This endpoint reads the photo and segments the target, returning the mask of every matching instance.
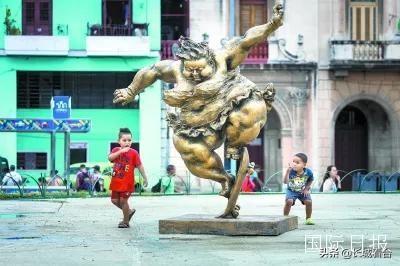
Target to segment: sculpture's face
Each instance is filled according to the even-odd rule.
[[[199,83],[208,79],[212,76],[213,72],[213,67],[209,64],[205,58],[201,58],[203,59],[193,60],[185,60],[183,63],[183,69],[182,73],[185,78],[194,82]]]

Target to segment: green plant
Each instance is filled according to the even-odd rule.
[[[400,20],[399,18],[397,25],[397,32],[400,33]]]
[[[6,28],[5,33],[8,35],[20,35],[21,33],[20,29],[13,24],[16,22],[15,20],[10,18],[11,16],[11,10],[8,8],[6,8],[6,14],[3,25],[4,24]]]

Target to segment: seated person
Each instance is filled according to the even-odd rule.
[[[320,191],[325,192],[338,192],[341,188],[341,179],[339,175],[338,176],[338,171],[336,167],[337,166],[331,165],[329,166],[328,166],[324,176]]]
[[[58,170],[55,170],[55,174],[48,183],[48,186],[63,186],[64,184],[64,182],[62,178],[58,173]]]
[[[83,190],[90,191],[91,189],[91,183],[90,179],[89,174],[85,165],[86,164],[82,164],[81,163],[79,172],[77,173],[76,180],[76,190],[78,191]]]
[[[11,164],[10,169],[5,169],[5,174],[2,181],[3,185],[11,186],[15,186],[23,184],[22,183],[22,178],[20,174],[15,171],[15,166]]]
[[[166,171],[167,169],[167,171],[166,175],[161,178],[161,191],[159,192],[166,194],[174,194],[174,178],[176,174],[176,169],[174,165],[168,165]]]
[[[97,192],[103,192],[105,191],[104,186],[104,179],[101,173],[99,165],[95,165],[93,168],[93,172],[90,176],[91,181],[94,186],[94,190]]]

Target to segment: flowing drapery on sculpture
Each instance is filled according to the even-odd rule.
[[[197,43],[185,37],[179,38],[179,48],[176,55],[179,60],[163,60],[147,68],[141,69],[135,76],[132,82],[127,88],[119,89],[114,92],[114,103],[126,104],[133,101],[134,97],[157,80],[176,84],[174,88],[164,92],[164,102],[180,111],[169,113],[167,118],[169,125],[174,131],[173,142],[190,172],[198,177],[213,180],[220,183],[222,187],[220,194],[228,199],[228,204],[224,212],[218,217],[225,218],[236,218],[239,213],[239,207],[236,203],[249,160],[245,145],[255,139],[266,122],[275,94],[272,84],[268,84],[264,87],[260,88],[239,73],[239,65],[244,61],[252,47],[265,41],[268,36],[282,25],[283,12],[282,5],[278,4],[274,8],[274,15],[268,23],[250,28],[243,37],[234,38],[228,41],[223,49],[214,52],[205,42]],[[221,159],[214,150],[225,144],[225,157],[240,161],[238,173],[234,177],[225,171]]]

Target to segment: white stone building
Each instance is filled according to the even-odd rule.
[[[285,13],[284,25],[263,44],[254,49],[241,67],[241,72],[260,87],[270,82],[274,83],[277,90],[274,108],[268,116],[268,122],[258,139],[249,145],[251,160],[260,166],[260,175],[267,188],[274,191],[281,190],[282,172],[295,152],[304,152],[309,155],[309,167],[313,169],[317,178],[321,179],[327,166],[333,164],[337,166],[342,176],[356,169],[363,169],[367,172],[393,173],[400,169],[400,36],[397,28],[400,18],[400,1],[393,0],[281,0]],[[185,10],[184,32],[197,41],[203,41],[205,32],[213,49],[219,46],[223,38],[241,35],[250,27],[261,23],[271,17],[274,0],[180,0],[179,2]],[[165,150],[166,160],[178,165],[181,175],[186,171],[171,143]],[[351,174],[343,180],[344,191],[353,189]],[[162,25],[177,21],[163,11]],[[196,185],[201,190],[209,190],[209,181],[200,181]],[[163,52],[167,54],[167,45]]]

